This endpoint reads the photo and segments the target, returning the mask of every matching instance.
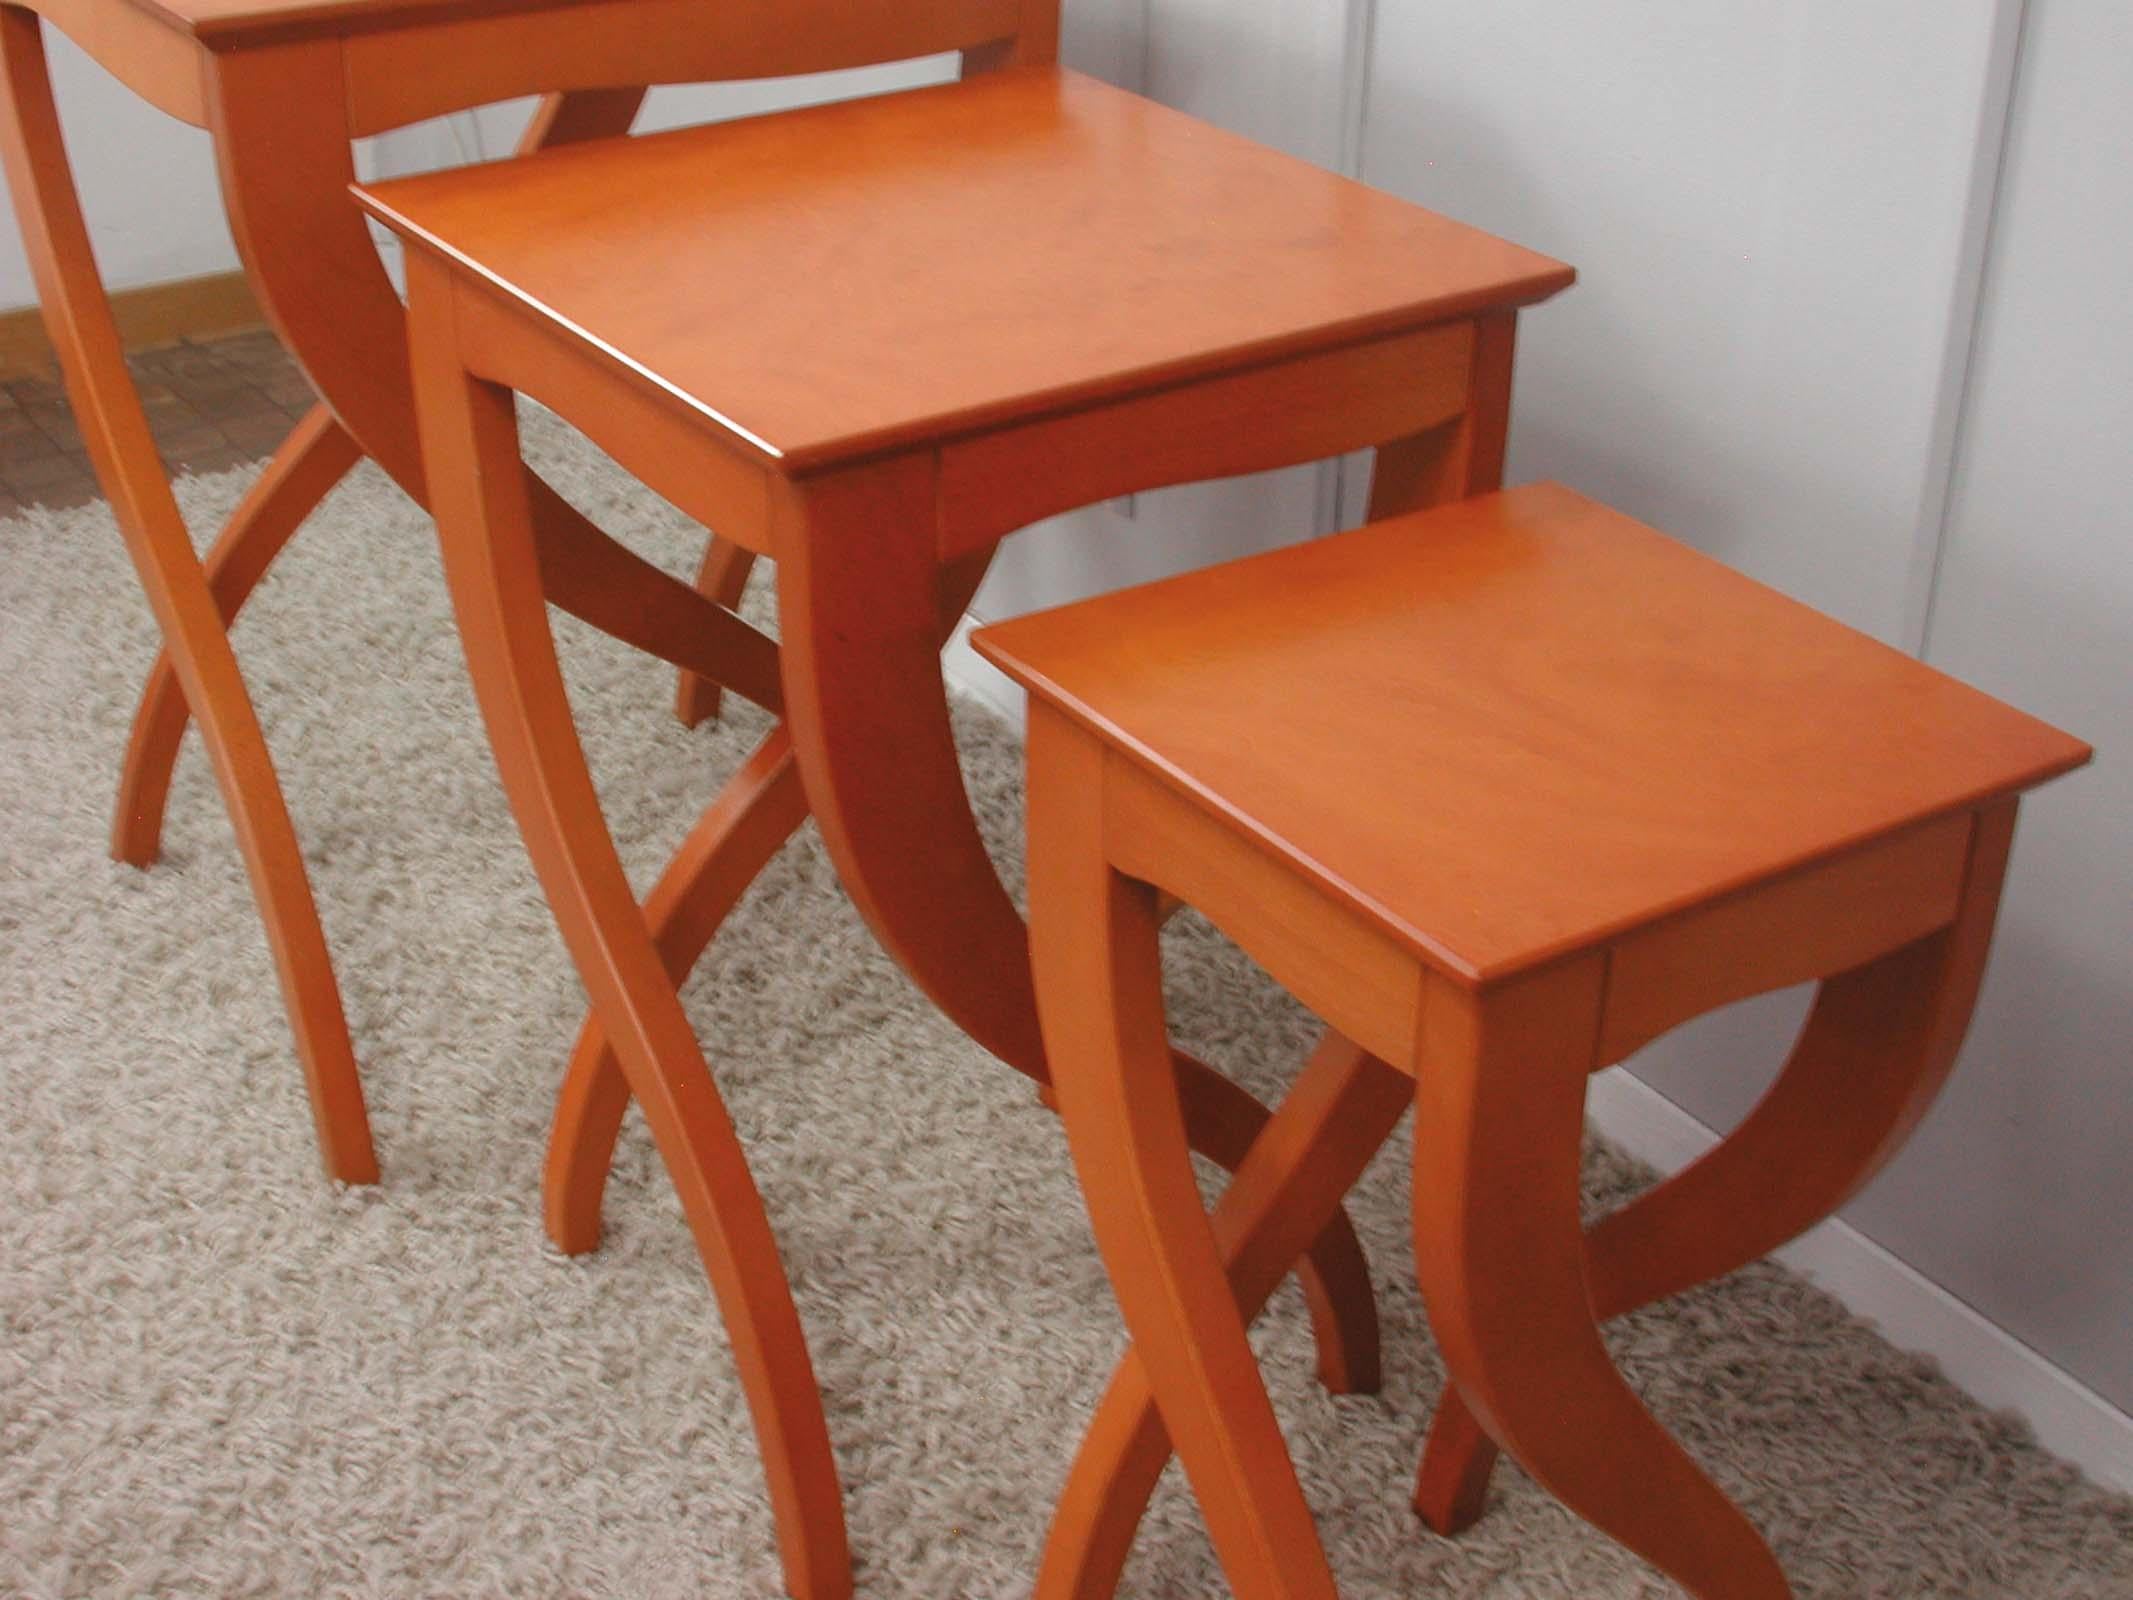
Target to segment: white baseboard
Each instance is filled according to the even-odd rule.
[[[2028,1422],[2042,1445],[2108,1487],[2133,1494],[2133,1419],[1877,1243],[1842,1221],[1832,1219],[1778,1252],[1778,1259],[1836,1297],[1852,1312],[1873,1322],[1890,1343],[1934,1358],[1951,1381],[1989,1408],[2011,1411]],[[1587,1109],[1598,1130],[1639,1159],[1669,1174],[1687,1165],[1718,1143],[1718,1133],[1625,1070],[1616,1068],[1592,1080]],[[1023,691],[971,650],[967,634],[983,622],[966,617],[944,650],[948,681],[992,706],[1020,729],[1027,719]]]
[[[2014,1412],[2030,1424],[2042,1446],[2084,1470],[2096,1483],[2133,1493],[2133,1419],[1877,1243],[1840,1220],[1831,1219],[1778,1252],[1777,1259],[1825,1289],[1856,1314],[1872,1321],[1892,1344],[1933,1357],[1950,1380],[1985,1406]],[[1592,1080],[1587,1107],[1596,1128],[1626,1151],[1666,1173],[1680,1169],[1719,1142],[1717,1133],[1641,1080],[1618,1067]]]

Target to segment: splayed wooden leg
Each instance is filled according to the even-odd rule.
[[[1232,1588],[1241,1600],[1335,1600],[1334,1583],[1248,1342],[1236,1292],[1197,1192],[1164,1019],[1154,891],[1117,875],[1102,853],[1101,747],[1049,707],[1032,707],[1030,857],[1033,936],[1047,1040],[1065,1069],[1054,1080],[1097,1240],[1164,1425],[1178,1450]]]
[[[1982,815],[1974,833],[1958,916],[1948,928],[1826,982],[1779,1077],[1736,1130],[1704,1157],[1595,1224],[1586,1244],[1596,1314],[1603,1321],[1726,1274],[1781,1247],[1837,1210],[1882,1169],[1921,1119],[1946,1081],[1975,1006],[2011,843],[2016,806],[2011,801]],[[1479,1517],[1497,1449],[1453,1387],[1432,1421],[1415,1496],[1416,1511],[1437,1532],[1455,1535]]]
[[[345,1016],[298,841],[214,592],[190,541],[129,373],[72,182],[45,59],[40,20],[26,9],[0,6],[0,149],[51,339],[91,458],[161,631],[183,703],[195,713],[260,910],[306,1080],[324,1165],[330,1176],[351,1183],[375,1182],[378,1168]]]
[[[696,581],[696,591],[731,611],[738,608],[756,560],[755,554],[714,536],[708,545]],[[687,726],[693,727],[718,719],[723,697],[722,686],[714,679],[685,670],[678,677],[675,715]]]
[[[410,283],[424,443],[455,614],[501,775],[552,908],[678,1193],[721,1309],[759,1442],[789,1588],[801,1600],[845,1600],[853,1583],[837,1473],[805,1336],[745,1154],[616,854],[574,725],[552,636],[511,395],[468,377],[459,365],[451,330],[453,284],[441,263],[411,262]]]
[[[1706,1600],[1784,1600],[1792,1592],[1761,1535],[1644,1407],[1620,1376],[1601,1341],[1588,1285],[1578,1206],[1584,1094],[1603,990],[1604,956],[1559,964],[1469,998],[1425,1001],[1418,1055],[1413,1207],[1418,1275],[1448,1371],[1482,1427],[1562,1503]]]
[[[1405,1113],[1414,1092],[1408,1077],[1335,1034],[1322,1042],[1221,1198],[1212,1222],[1241,1317],[1255,1319],[1296,1258],[1338,1212],[1342,1199]],[[1143,1365],[1130,1351],[1113,1375],[1078,1453],[1052,1523],[1035,1592],[1037,1600],[1102,1600],[1115,1592],[1141,1518],[1172,1450]]]
[[[806,817],[805,795],[782,727],[763,743],[702,816],[644,904],[644,916],[670,982],[678,986],[712,942],[724,920],[759,873]],[[597,1246],[601,1225],[601,1203],[615,1142],[630,1096],[629,1084],[596,1012],[587,1017],[569,1062],[551,1137],[544,1181],[546,1227],[553,1242],[567,1253],[583,1253]]]
[[[324,406],[318,406],[295,427],[235,511],[203,563],[221,623],[231,625],[267,571],[309,514],[361,459],[360,449]],[[158,653],[143,687],[122,769],[112,835],[112,855],[125,863],[145,867],[157,860],[169,787],[189,713],[168,648]]]
[[[933,482],[908,460],[861,468],[795,489],[779,510],[777,549],[786,710],[813,811],[848,892],[880,941],[937,1005],[980,1044],[1042,1085],[1048,1082],[1029,964],[1027,930],[984,849],[957,763],[939,660],[950,594],[974,591],[981,563],[943,570],[930,546]],[[1340,1212],[1300,1265],[1322,1336],[1341,1348],[1321,1352],[1321,1370],[1339,1387],[1368,1388],[1378,1372],[1376,1309],[1352,1224]],[[1180,1069],[1193,1148],[1233,1170],[1268,1114],[1242,1088],[1194,1062]]]

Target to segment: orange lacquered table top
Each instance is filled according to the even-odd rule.
[[[364,202],[403,234],[457,259],[750,449],[796,470],[971,431],[1120,393],[1549,296],[1573,278],[1562,264],[1071,72],[1033,67],[945,86],[376,185]]]
[[[1434,965],[1466,981],[1489,981],[1988,796],[2030,787],[2086,761],[2086,745],[1621,515],[1550,484],[1450,506],[998,625],[976,636],[981,652],[1281,856]]]
[[[115,4],[127,4],[166,26],[215,48],[238,45],[248,48],[306,38],[363,33],[431,23],[586,6],[589,0],[108,0]]]

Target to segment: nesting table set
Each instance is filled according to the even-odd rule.
[[[0,9],[8,172],[76,409],[166,640],[129,750],[115,849],[147,863],[187,710],[200,721],[266,917],[332,1175],[376,1177],[356,1070],[301,861],[226,630],[311,505],[368,454],[436,516],[460,634],[512,808],[593,1005],[566,1072],[546,1177],[547,1226],[564,1249],[591,1248],[616,1131],[634,1095],[681,1196],[749,1394],[791,1592],[828,1600],[852,1589],[839,1479],[807,1346],[747,1162],[675,991],[750,881],[810,814],[867,923],[936,1005],[1062,1110],[1134,1343],[1073,1466],[1037,1584],[1048,1597],[1109,1594],[1174,1439],[1239,1595],[1331,1596],[1333,1586],[1243,1334],[1287,1273],[1301,1275],[1329,1387],[1374,1388],[1379,1338],[1368,1270],[1340,1202],[1407,1106],[1417,1104],[1416,1259],[1453,1380],[1430,1432],[1416,1506],[1442,1532],[1477,1516],[1496,1449],[1700,1596],[1787,1593],[1763,1541],[1621,1384],[1595,1321],[1742,1265],[1828,1214],[1894,1151],[1951,1065],[1981,972],[2019,791],[2080,763],[2085,748],[1564,491],[1499,489],[1517,312],[1567,287],[1569,268],[1056,67],[1057,0],[707,4],[705,0],[45,0]],[[129,386],[66,171],[42,64],[38,12],[166,111],[212,128],[238,245],[270,316],[322,395],[204,562],[194,559]],[[1369,529],[989,631],[980,646],[1031,688],[1032,944],[979,839],[954,757],[939,653],[1004,537],[1108,496],[1376,449]],[[679,666],[692,721],[731,689],[780,716],[640,906],[626,882],[587,770],[548,627],[551,603]],[[1710,1158],[1582,1234],[1575,1194],[1585,1075],[1714,1004],[1812,977],[1830,981],[1765,1105]],[[1152,940],[1163,909],[1199,906],[1334,1027],[1277,1112],[1166,1041]],[[521,461],[513,395],[541,400],[716,536],[695,589],[658,572],[568,509]],[[960,84],[625,140],[644,84],[791,73],[958,50]],[[547,93],[520,160],[349,190],[352,138],[516,93]],[[732,611],[756,558],[777,563],[778,644]],[[406,317],[379,268],[358,204],[407,242]],[[1199,1207],[1188,1150],[1235,1173],[1212,1220]]]

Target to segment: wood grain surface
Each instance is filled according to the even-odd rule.
[[[545,155],[532,161],[399,180],[360,191],[375,215],[601,351],[656,392],[793,473],[1414,327],[1545,298],[1571,282],[1570,268],[1070,71],[1009,69],[961,83]]]
[[[1222,816],[1448,975],[1485,983],[1982,799],[2033,785],[2086,761],[2086,745],[1567,489],[1544,484],[1475,500],[1001,625],[976,636],[981,651],[1151,770],[1203,797]]]

